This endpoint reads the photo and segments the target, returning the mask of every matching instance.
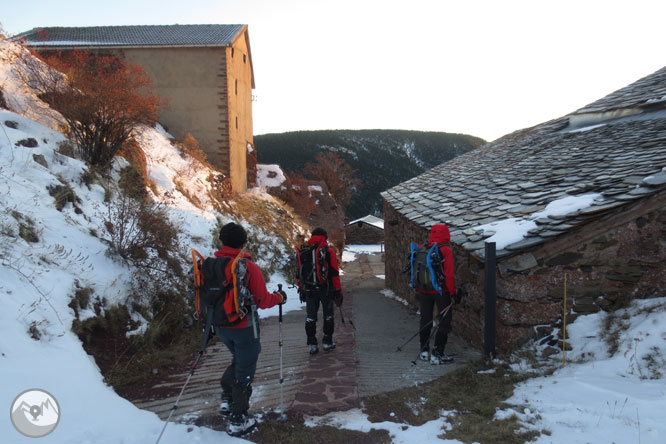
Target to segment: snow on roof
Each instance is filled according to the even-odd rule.
[[[281,169],[279,165],[275,164],[257,164],[257,187],[268,188],[279,187],[286,179],[284,173]]]
[[[366,223],[374,226],[383,230],[384,228],[384,223],[383,219],[377,217],[372,215],[368,215],[366,216],[349,222],[348,226],[360,222]]]

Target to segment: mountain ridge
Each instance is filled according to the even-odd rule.
[[[255,145],[257,149],[259,164],[278,164],[286,173],[299,172],[320,153],[335,152],[357,171],[356,175],[363,184],[352,198],[346,212],[349,219],[355,219],[369,214],[380,215],[382,211],[382,202],[379,193],[395,185],[420,174],[426,170],[487,143],[483,139],[470,135],[453,133],[386,129],[366,129],[362,130],[316,130],[266,134],[255,136]]]

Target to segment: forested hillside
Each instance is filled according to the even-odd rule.
[[[363,185],[353,196],[347,210],[347,216],[352,219],[371,214],[379,215],[381,211],[381,199],[379,193],[447,160],[464,153],[485,143],[483,139],[469,135],[438,132],[428,132],[397,130],[322,130],[260,135],[254,138],[260,164],[279,164],[286,173],[298,172],[319,153],[329,151],[335,152],[354,168]]]

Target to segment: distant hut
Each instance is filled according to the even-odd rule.
[[[346,244],[379,244],[384,242],[384,223],[383,219],[370,215],[350,222],[345,226],[346,240]]]
[[[556,333],[562,318],[566,276],[567,308],[574,313],[588,313],[620,306],[635,297],[666,296],[666,67],[569,115],[510,134],[456,158],[383,192],[386,227],[386,285],[399,295],[411,299],[406,275],[401,273],[410,241],[425,242],[431,225],[439,223],[449,224],[456,265],[457,284],[468,291],[468,295],[454,311],[454,330],[474,344],[481,345],[484,326],[484,242],[497,241],[497,346],[500,353],[509,351],[530,339]]]

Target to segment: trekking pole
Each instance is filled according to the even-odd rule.
[[[173,414],[178,409],[178,404],[185,390],[197,367],[199,362],[205,351],[208,341],[210,330],[211,332],[213,317],[213,312],[212,307],[208,307],[206,326],[203,335],[201,348],[186,380],[174,404],[155,444],[158,444]]]
[[[344,313],[341,306],[338,306],[340,312],[341,318],[343,324],[346,325],[344,314]],[[354,323],[353,325],[353,321],[350,319],[349,318],[349,322],[351,326],[352,326],[354,330],[356,329]]]
[[[402,351],[402,348],[406,346],[409,343],[416,337],[424,330],[428,327],[434,322],[434,318],[425,325],[411,337],[404,343],[401,345],[397,347],[396,352]]]
[[[401,351],[402,351],[403,346],[404,347],[410,342],[424,330],[434,322],[435,318],[434,318],[425,325],[416,333],[400,346],[397,347],[396,352]],[[446,314],[450,308],[450,304],[438,314],[438,318],[440,316],[446,315]]]
[[[283,372],[283,345],[282,324],[283,320],[282,303],[279,306],[279,337],[280,359],[280,410],[281,414],[277,421],[283,422],[287,420],[287,416],[284,412],[284,390],[283,385],[284,381]],[[278,291],[282,291],[282,284],[278,284]]]
[[[441,324],[441,320],[448,312],[453,304],[450,304],[446,307],[438,314],[437,319],[441,319],[440,320],[430,334],[428,340],[424,345],[419,351],[414,360],[410,361],[414,365],[418,364],[416,363],[420,355],[424,350],[427,344],[429,344],[435,336]],[[435,318],[434,319],[430,322],[434,322]]]

